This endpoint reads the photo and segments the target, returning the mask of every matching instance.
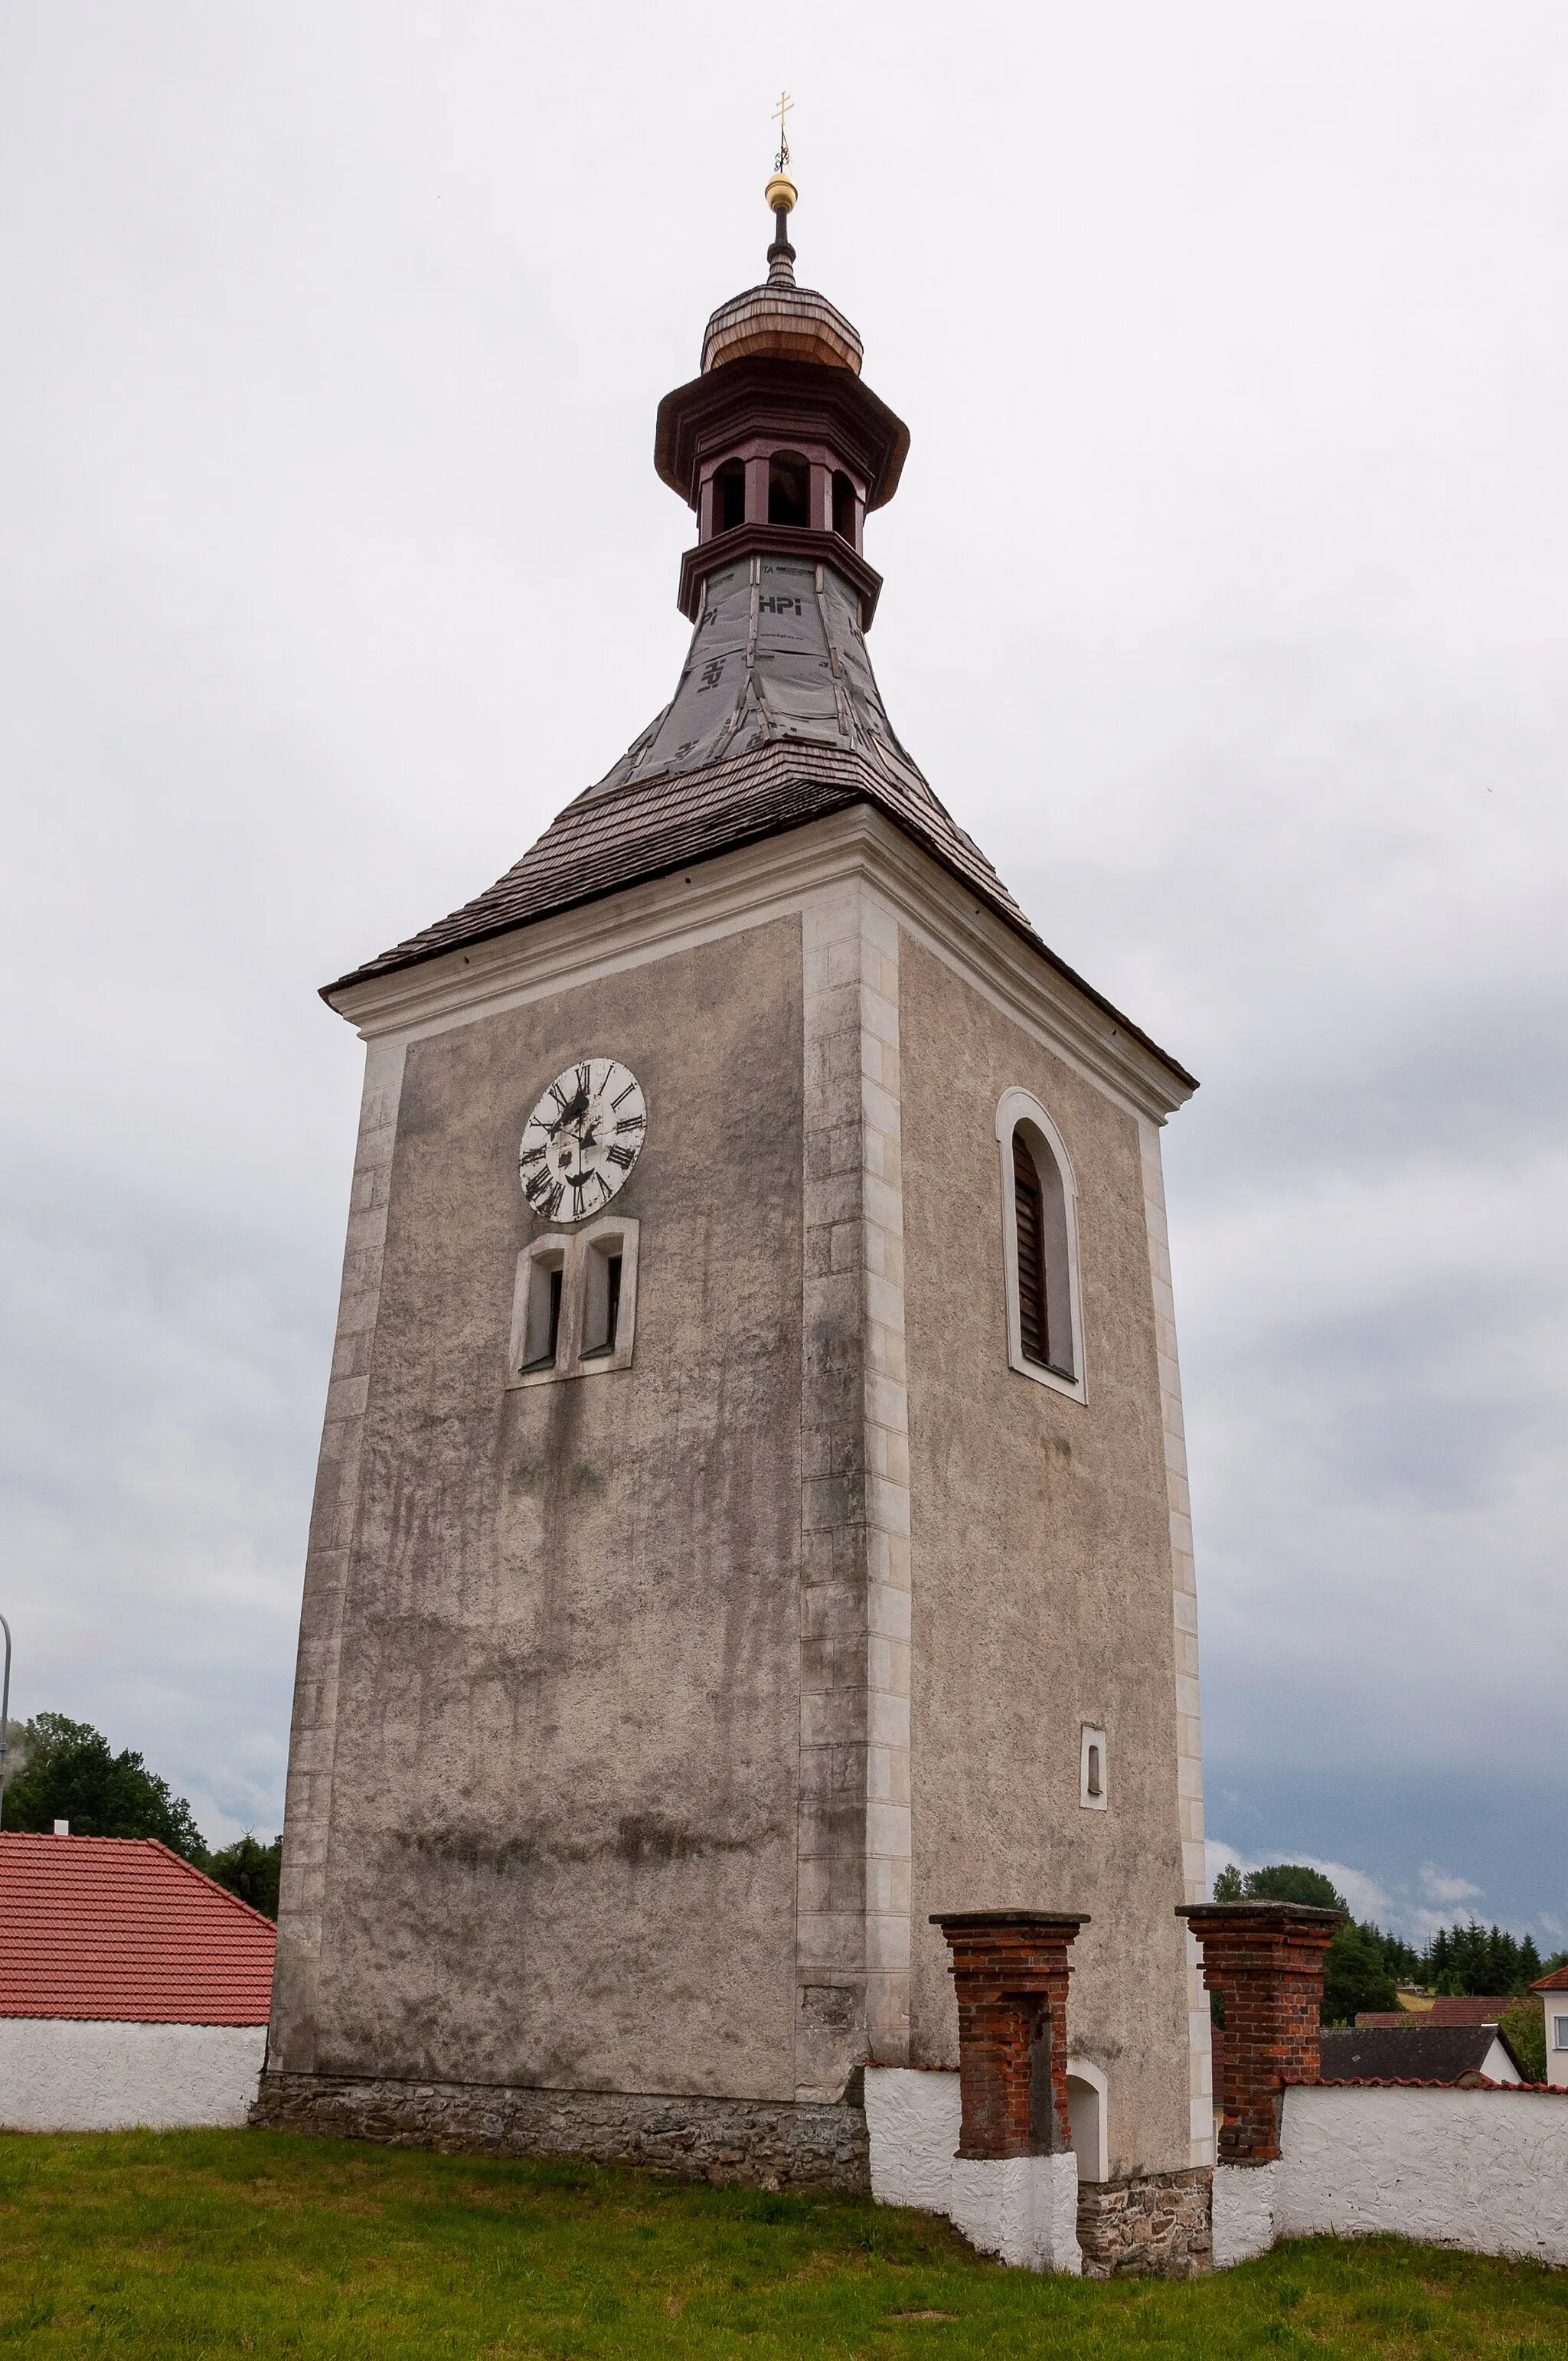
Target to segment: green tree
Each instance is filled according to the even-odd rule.
[[[1383,1954],[1377,1928],[1349,1923],[1337,1929],[1326,1953],[1322,2015],[1324,2025],[1352,2025],[1360,2011],[1392,2010],[1398,2006],[1398,1990]]]
[[[158,1839],[197,1866],[206,1866],[207,1851],[187,1800],[173,1794],[164,1779],[146,1768],[142,1755],[127,1749],[115,1755],[107,1740],[92,1726],[52,1712],[41,1712],[23,1726],[18,1741],[19,1767],[8,1780],[3,1801],[4,1826],[16,1831],[50,1832],[57,1818],[68,1820],[74,1835]]]
[[[1496,1926],[1486,1929],[1475,1920],[1436,1930],[1420,1966],[1423,1982],[1439,1994],[1487,1996],[1525,1993],[1543,1971],[1534,1938],[1527,1935],[1521,1939]]]
[[[1322,2018],[1328,2024],[1353,2023],[1359,2011],[1393,2009],[1398,2005],[1396,1978],[1416,1956],[1396,1938],[1385,1936],[1375,1925],[1349,1922],[1347,1902],[1325,1873],[1299,1863],[1277,1863],[1242,1873],[1231,1866],[1217,1874],[1212,1891],[1215,1901],[1267,1900],[1345,1911],[1348,1922],[1336,1930],[1326,1953]]]
[[[1529,2081],[1545,2083],[1547,2080],[1547,2059],[1544,2011],[1540,1995],[1530,1995],[1517,2000],[1500,2016],[1500,2029],[1506,2034]]]
[[[1345,1900],[1324,1873],[1301,1864],[1277,1864],[1247,1872],[1245,1883],[1246,1898],[1296,1904],[1346,1911],[1348,1907]]]
[[[269,1918],[277,1919],[282,1839],[280,1835],[269,1845],[262,1845],[249,1830],[236,1841],[214,1854],[205,1867],[214,1881]]]

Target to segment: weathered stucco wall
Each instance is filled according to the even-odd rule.
[[[793,2098],[801,1427],[802,977],[799,921],[785,919],[411,1043],[403,1076],[364,1433],[357,1525],[343,1610],[319,1993],[313,2015],[288,2004],[288,1927],[280,1947],[280,2072]],[[516,1150],[526,1113],[549,1077],[589,1051],[625,1060],[648,1093],[648,1142],[617,1204],[641,1221],[635,1358],[630,1369],[519,1390],[503,1384],[516,1255],[534,1229],[517,1184]]]
[[[0,2018],[0,2128],[31,2131],[242,2126],[256,2095],[266,2047],[265,2026],[236,2026],[49,2018]]]
[[[1046,1049],[908,936],[901,952],[902,1117],[914,1596],[911,1733],[914,1853],[912,2064],[956,2063],[957,2021],[944,1942],[927,1918],[935,1910],[1028,1905],[1091,1913],[1072,1954],[1069,2045],[1106,2072],[1111,2176],[1182,2170],[1190,2157],[1185,1943],[1173,1907],[1184,1897],[1178,1796],[1170,1529],[1139,1131],[1133,1116]],[[1008,1087],[1031,1091],[1057,1122],[1077,1175],[1087,1390],[1082,1405],[1008,1367],[997,1103]],[[1080,1737],[1084,1722],[1107,1732],[1108,1810],[1080,1806]]]

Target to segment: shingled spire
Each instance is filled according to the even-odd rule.
[[[866,518],[894,497],[909,446],[909,430],[863,381],[861,335],[822,292],[796,285],[788,225],[799,197],[782,139],[778,166],[763,192],[774,225],[766,279],[721,303],[706,324],[698,376],[664,396],[656,417],[654,468],[696,513],[698,538],[681,558],[676,601],[695,628],[674,697],[602,778],[575,798],[517,864],[474,901],[323,990],[329,1002],[342,990],[860,803],[873,804],[1138,1040],[1145,1038],[1049,951],[981,850],[945,809],[892,727],[865,644],[883,582],[863,554]]]

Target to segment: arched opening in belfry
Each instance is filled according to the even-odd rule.
[[[832,479],[833,532],[853,546],[857,544],[856,522],[856,492],[852,481],[841,469],[834,473]]]
[[[745,522],[745,469],[742,460],[734,458],[724,461],[717,470],[713,481],[712,532],[719,533],[736,528]]]
[[[794,452],[774,453],[770,459],[768,522],[805,528],[809,522],[810,467],[804,456]]]

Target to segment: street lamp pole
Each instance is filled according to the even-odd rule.
[[[0,1828],[3,1821],[8,1721],[9,1684],[11,1673],[12,1642],[10,1627],[5,1618],[0,1614],[0,1631],[4,1631],[5,1647],[3,1681],[0,1685]]]

